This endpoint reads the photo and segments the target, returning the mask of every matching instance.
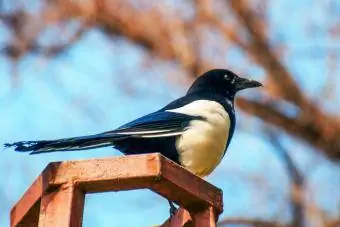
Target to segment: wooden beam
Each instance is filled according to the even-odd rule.
[[[222,200],[222,191],[195,175],[186,170],[182,167],[157,153],[152,154],[124,156],[120,157],[105,159],[97,159],[77,161],[58,162],[50,163],[42,173],[13,208],[11,214],[11,226],[19,226],[33,220],[33,223],[37,223],[38,219],[36,212],[39,208],[39,202],[43,196],[40,208],[40,212],[48,212],[40,215],[39,227],[43,223],[47,223],[46,214],[51,214],[50,209],[63,213],[65,210],[57,206],[52,198],[60,198],[56,200],[66,204],[66,206],[71,209],[74,203],[72,199],[76,198],[82,203],[84,193],[90,193],[114,191],[148,188],[173,201],[190,212],[199,213],[211,207],[218,216],[223,211]]]

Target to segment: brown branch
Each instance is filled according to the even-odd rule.
[[[197,16],[201,22],[203,22],[218,29],[225,38],[227,40],[229,40],[243,49],[248,49],[249,47],[247,43],[243,40],[241,38],[239,34],[237,34],[237,27],[234,25],[228,25],[224,23],[221,19],[217,17],[215,12],[211,10],[212,6],[212,2],[208,0],[196,0],[193,2],[195,2],[197,10]]]
[[[196,60],[194,48],[188,40],[186,26],[181,20],[173,16],[171,21],[166,19],[163,14],[165,13],[155,9],[144,11],[139,10],[126,1],[116,0],[107,1],[103,0],[94,0],[90,4],[86,4],[80,1],[55,0],[44,12],[46,18],[51,22],[67,20],[80,17],[87,21],[91,22],[100,27],[109,35],[119,35],[127,37],[132,41],[137,43],[150,51],[165,60],[171,60],[176,59],[185,69],[192,68]]]
[[[291,182],[290,187],[291,197],[290,201],[292,209],[292,215],[293,219],[290,225],[285,225],[274,221],[252,220],[247,219],[243,218],[227,218],[222,220],[219,224],[219,226],[225,226],[229,224],[239,224],[256,226],[267,227],[289,226],[296,227],[303,227],[305,218],[304,217],[305,213],[304,202],[304,197],[305,187],[304,178],[302,174],[297,167],[292,159],[289,154],[280,142],[277,135],[272,131],[266,131],[266,132],[275,150],[285,165],[289,178]]]
[[[271,104],[254,101],[242,98],[238,98],[237,103],[240,108],[247,113],[258,117],[264,120],[264,121],[284,130],[291,135],[295,136],[317,148],[324,150],[327,156],[336,160],[340,160],[340,141],[338,138],[339,133],[340,135],[339,122],[330,116],[324,115],[320,115],[314,118],[312,122],[296,117],[292,118],[285,115],[279,110],[275,108]],[[310,113],[315,115],[321,113]]]
[[[60,54],[65,51],[71,46],[77,42],[82,38],[84,34],[87,30],[87,26],[85,25],[81,25],[75,33],[69,40],[62,44],[56,45],[47,46],[43,46],[36,44],[30,46],[30,51],[36,53],[42,54],[45,56],[51,57]]]
[[[251,37],[249,40],[249,47],[243,49],[263,67],[274,81],[279,93],[286,99],[300,106],[308,105],[309,101],[304,97],[304,95],[296,83],[292,78],[292,76],[286,69],[271,49],[270,47],[264,31],[265,29],[263,24],[255,14],[248,6],[250,5],[243,0],[227,0],[233,10],[238,19]]]
[[[327,224],[326,226],[329,227],[339,227],[340,225],[340,219],[336,220],[335,220],[328,223]]]
[[[281,224],[277,222],[273,221],[266,221],[257,219],[239,218],[225,218],[218,223],[218,226],[225,226],[238,224],[239,225],[245,225],[257,227],[290,227],[290,225]]]
[[[292,210],[292,215],[293,219],[292,222],[292,226],[297,227],[301,227],[305,226],[305,210],[304,203],[305,183],[304,176],[297,167],[295,163],[291,157],[289,153],[284,147],[279,140],[279,136],[271,130],[267,130],[266,134],[269,138],[271,144],[273,145],[274,149],[279,156],[279,157],[283,162],[285,164],[286,170],[289,176],[290,184],[290,202]]]
[[[7,26],[12,33],[13,37],[9,43],[0,49],[0,53],[3,53],[14,60],[17,60],[25,54],[29,52],[37,53],[42,54],[46,56],[54,56],[62,52],[67,49],[76,42],[81,39],[82,36],[87,29],[88,25],[85,23],[82,24],[71,38],[66,42],[62,44],[56,45],[46,46],[42,46],[37,43],[37,38],[40,33],[45,26],[44,22],[42,22],[32,15],[22,10],[19,10],[11,14],[0,14],[0,18]],[[27,31],[27,27],[32,27],[33,23],[35,29],[31,29],[28,33]]]
[[[12,34],[13,38],[10,40],[10,44],[6,45],[0,49],[0,52],[3,53],[15,61],[16,61],[27,52],[34,38],[29,36],[34,36],[34,35],[25,33],[25,27],[26,29],[27,22],[30,18],[26,12],[22,10],[18,10],[10,14],[6,13],[5,15],[4,13],[0,15],[0,18],[3,22],[9,29]],[[37,34],[35,34],[36,38]]]
[[[270,47],[264,31],[264,26],[254,13],[243,0],[232,0],[228,1],[239,20],[250,36],[250,48],[245,48],[244,51],[257,60],[258,63],[266,70],[269,77],[274,81],[274,85],[280,94],[280,98],[284,99],[293,103],[299,108],[299,115],[296,116],[294,122],[297,126],[290,126],[286,125],[282,128],[287,132],[297,136],[303,140],[320,149],[325,151],[326,155],[332,159],[340,160],[340,143],[337,137],[340,132],[340,122],[332,116],[326,115],[323,111],[304,95],[298,86],[292,78],[292,76],[283,65]],[[268,110],[270,113],[270,109],[261,107],[258,105],[251,105],[248,101],[248,105],[243,105],[243,109],[267,121],[268,118],[274,119],[263,111]],[[281,121],[268,121],[278,127],[282,127]],[[286,129],[293,128],[299,129],[296,131]],[[252,110],[246,110],[250,105]],[[284,118],[282,113],[280,119]],[[243,99],[243,104],[247,103]]]
[[[244,48],[244,51],[254,58],[266,70],[269,77],[273,79],[274,85],[278,90],[281,98],[291,102],[299,108],[300,112],[291,123],[297,124],[294,126],[290,126],[281,122],[285,118],[283,113],[277,113],[276,117],[271,117],[269,112],[267,115],[264,111],[272,112],[270,108],[266,108],[265,105],[252,105],[250,101],[241,100],[239,103],[243,103],[242,109],[249,113],[251,113],[276,126],[281,127],[289,133],[297,136],[314,146],[324,151],[330,158],[340,160],[340,143],[337,137],[340,132],[340,124],[338,120],[331,116],[323,113],[322,110],[306,97],[292,78],[292,76],[283,65],[270,47],[264,31],[263,23],[257,18],[255,14],[248,6],[244,0],[232,0],[227,2],[229,3],[243,26],[250,35],[250,48]],[[271,120],[267,121],[269,117]],[[250,106],[251,110],[248,109]],[[292,130],[294,128],[297,130]]]

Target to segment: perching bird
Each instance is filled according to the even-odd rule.
[[[212,172],[220,162],[224,155],[229,145],[234,132],[236,121],[234,107],[234,101],[235,95],[238,91],[249,88],[263,86],[259,82],[242,78],[230,71],[225,69],[216,69],[207,72],[198,78],[190,88],[185,96],[174,101],[157,111],[137,119],[122,126],[114,130],[98,134],[86,136],[54,140],[28,141],[15,142],[11,144],[7,143],[4,147],[15,147],[15,151],[26,152],[30,152],[30,154],[35,154],[60,151],[67,151],[82,150],[109,146],[113,146],[125,154],[143,154],[147,153],[158,152],[197,175],[203,177]],[[170,200],[170,214],[173,215],[176,209]]]
[[[197,78],[188,91],[186,95],[172,102],[156,112],[146,115],[111,131],[93,135],[54,140],[24,141],[5,144],[5,147],[15,147],[15,151],[26,152],[30,152],[30,154],[35,154],[60,151],[69,151],[90,149],[108,146],[112,146],[125,154],[143,154],[147,153],[158,152],[175,162],[181,165],[196,175],[203,177],[211,173],[221,161],[229,145],[235,129],[235,123],[234,99],[237,92],[244,89],[262,86],[259,82],[242,78],[230,71],[225,69],[216,69],[207,72],[201,76]]]

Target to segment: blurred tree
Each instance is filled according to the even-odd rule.
[[[271,129],[263,133],[272,142],[283,162],[291,179],[291,200],[293,217],[291,224],[281,224],[276,222],[239,218],[221,220],[221,226],[233,223],[257,226],[306,226],[305,215],[311,210],[315,211],[313,204],[308,204],[304,198],[304,176],[295,165],[289,154],[278,139],[277,133],[273,133],[272,128],[277,132],[284,132],[294,138],[309,145],[334,162],[340,161],[340,119],[323,99],[330,99],[334,104],[337,100],[331,99],[338,73],[337,66],[339,55],[339,46],[332,46],[340,37],[340,8],[337,0],[326,1],[318,4],[328,10],[330,20],[326,27],[321,28],[311,22],[305,30],[313,35],[325,31],[330,43],[329,47],[322,47],[328,60],[329,71],[320,76],[320,84],[326,84],[323,88],[312,94],[299,84],[300,79],[288,66],[292,54],[267,13],[272,1],[242,0],[220,0],[216,1],[206,0],[176,1],[124,0],[42,0],[33,2],[40,8],[32,12],[29,6],[19,1],[2,2],[0,19],[7,29],[8,38],[2,45],[0,52],[15,63],[30,52],[48,57],[54,57],[62,54],[83,37],[86,32],[92,29],[98,29],[110,39],[121,37],[143,47],[153,58],[174,63],[178,72],[192,79],[208,69],[218,67],[231,68],[246,77],[254,72],[261,72],[265,85],[263,93],[251,98],[238,98],[237,105],[245,112],[262,120],[265,127]],[[59,39],[55,42],[43,38],[45,31],[58,26]],[[14,69],[11,79],[13,88],[19,83],[19,76]],[[340,220],[331,221],[323,218],[325,226],[340,226]],[[243,59],[234,65],[233,55],[235,53]],[[307,47],[307,52],[312,53],[314,47]]]

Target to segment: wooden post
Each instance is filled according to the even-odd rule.
[[[207,207],[207,208],[203,210],[190,213],[186,210],[182,208],[178,209],[175,214],[175,215],[169,218],[161,227],[180,227],[178,226],[185,227],[216,227],[216,221],[217,221],[215,213],[213,207]]]
[[[176,202],[181,207],[176,214],[163,224],[164,227],[194,226],[215,227],[218,215],[222,212],[222,191],[159,154],[153,154],[124,156],[115,158],[60,162],[50,163],[12,209],[11,214],[11,227],[25,226],[23,227],[81,227],[85,193],[116,191],[148,188],[172,201]]]
[[[194,212],[192,216],[193,222],[193,226],[198,227],[202,227],[207,226],[212,227],[216,227],[216,221],[217,221],[215,213],[212,207],[209,207],[201,211],[195,213]]]
[[[72,184],[65,184],[56,190],[50,192],[46,192],[43,196],[41,200],[39,220],[39,227],[56,227],[63,226],[82,227],[82,218],[84,206],[84,202],[85,194],[74,185]]]

